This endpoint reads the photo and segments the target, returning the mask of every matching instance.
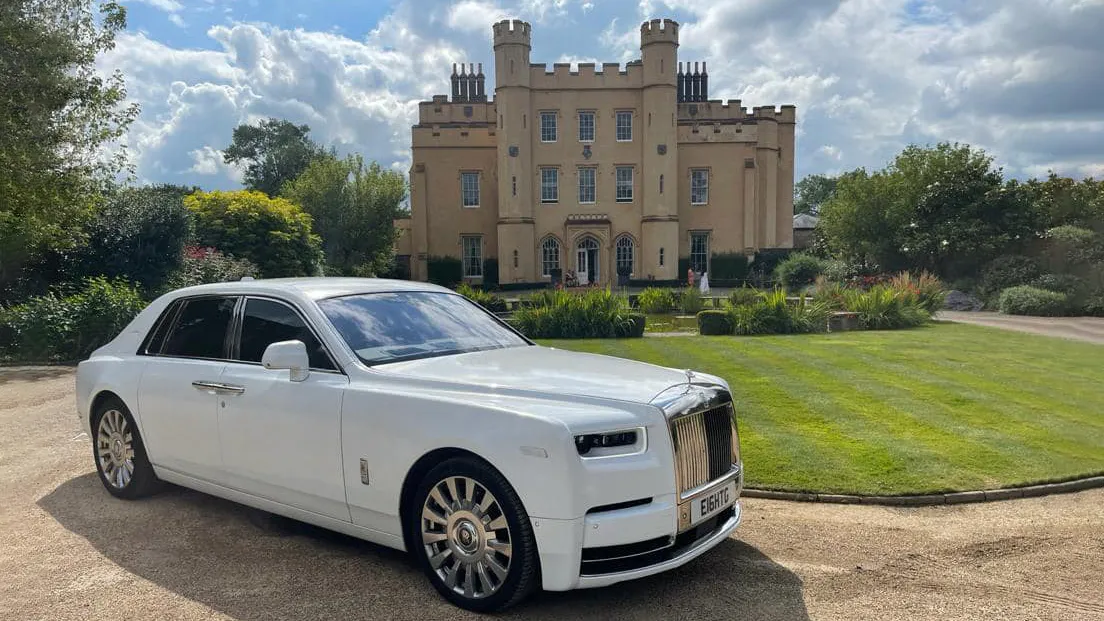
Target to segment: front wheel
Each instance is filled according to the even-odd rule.
[[[437,590],[448,600],[459,607],[479,612],[491,612],[504,609],[524,599],[536,586],[539,580],[539,560],[530,520],[515,491],[499,472],[484,462],[473,458],[461,457],[444,461],[429,472],[420,485],[411,519],[417,523],[414,529],[416,553],[426,574]]]

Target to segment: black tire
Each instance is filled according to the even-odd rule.
[[[458,607],[481,613],[501,611],[520,602],[536,589],[540,583],[539,557],[530,519],[516,492],[503,475],[484,461],[470,457],[453,457],[439,464],[429,471],[420,483],[408,512],[408,526],[412,550],[428,579],[444,598]],[[504,578],[497,583],[496,590],[482,597],[469,597],[450,588],[430,562],[431,547],[423,543],[423,526],[433,526],[421,516],[432,489],[442,484],[448,490],[445,480],[451,477],[466,477],[476,482],[476,496],[480,487],[493,496],[501,510],[501,515],[495,511],[492,515],[504,517],[508,528],[507,536],[512,549]],[[485,576],[491,577],[488,564]],[[504,531],[498,531],[495,536],[501,536]],[[445,542],[435,545],[442,546],[449,544]],[[495,555],[485,549],[485,554]]]
[[[118,498],[132,500],[148,496],[160,490],[163,484],[156,476],[147,456],[138,428],[129,410],[121,400],[113,397],[102,400],[92,414],[91,423],[93,457],[100,480],[109,493]],[[132,457],[130,461],[133,466],[133,471],[129,479],[121,487],[117,480],[113,482],[105,471],[106,464],[100,453],[101,422],[109,412],[118,412],[125,423],[122,431],[130,437]]]

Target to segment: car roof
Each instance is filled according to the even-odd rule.
[[[198,285],[177,290],[171,293],[172,297],[221,294],[229,295],[265,294],[303,297],[314,300],[358,294],[409,291],[452,292],[448,289],[434,284],[415,281],[369,278],[325,277],[301,277],[291,278],[256,279]]]

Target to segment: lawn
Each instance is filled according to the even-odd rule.
[[[550,346],[624,357],[677,368],[691,368],[722,376],[730,383],[736,403],[748,486],[767,489],[867,494],[902,494],[1004,487],[1104,473],[1104,346],[961,324],[939,323],[914,330],[758,337],[702,337],[698,336],[610,340],[546,341]]]

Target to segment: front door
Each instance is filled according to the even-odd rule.
[[[577,262],[576,271],[578,280],[580,285],[586,285],[589,283],[588,264],[588,254],[585,248],[581,247],[577,249]]]
[[[593,238],[587,237],[580,241],[577,247],[577,271],[580,284],[597,283],[600,277],[599,268],[599,245]]]
[[[230,390],[219,394],[218,418],[223,460],[230,486],[287,505],[345,521],[351,521],[346,501],[341,456],[341,403],[349,378],[340,372],[324,347],[299,313],[285,302],[264,298],[248,298],[243,309],[240,335],[219,382]],[[268,370],[259,364],[268,344],[286,340],[300,340],[306,344],[312,367],[309,377],[300,382],[291,381],[288,370]]]

